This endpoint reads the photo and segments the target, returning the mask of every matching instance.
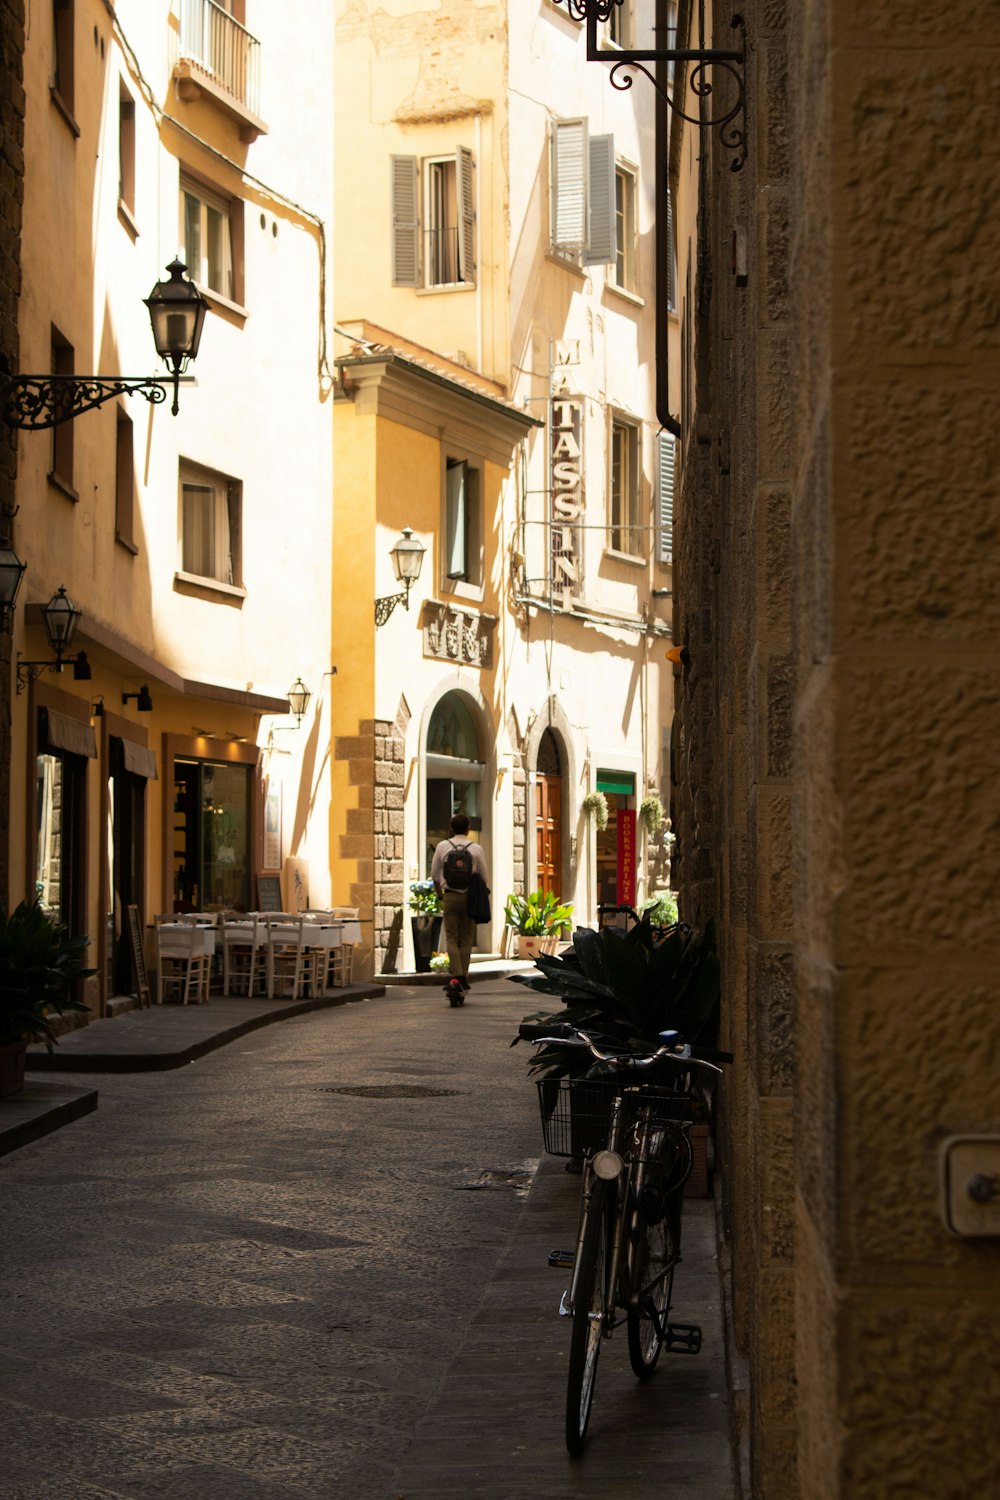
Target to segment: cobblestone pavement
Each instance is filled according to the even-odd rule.
[[[278,1500],[283,1497],[389,1500],[443,1497],[614,1496],[730,1500],[721,1346],[709,1336],[693,1379],[675,1360],[645,1388],[625,1376],[624,1339],[601,1360],[591,1449],[581,1462],[566,1457],[560,1433],[567,1329],[554,1315],[560,1274],[545,1265],[546,1249],[573,1239],[573,1181],[548,1162],[526,1201],[523,1190],[541,1149],[534,1096],[525,1083],[526,1048],[507,1048],[527,996],[505,980],[475,986],[467,1007],[452,1012],[437,990],[396,988],[384,998],[290,1019],[171,1073],[101,1076],[99,1111],[0,1160],[0,1420],[4,1434],[0,1489],[3,1500]],[[718,1316],[709,1203],[695,1203],[689,1218],[704,1261],[690,1281],[711,1319]],[[87,1085],[87,1074],[62,1074],[62,1082]]]

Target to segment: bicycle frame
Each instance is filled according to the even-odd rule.
[[[641,1297],[651,1301],[653,1291],[672,1272],[679,1256],[679,1223],[675,1232],[675,1256],[646,1287],[636,1285],[636,1254],[642,1223],[641,1195],[648,1168],[673,1136],[680,1151],[682,1141],[688,1145],[686,1130],[687,1122],[678,1121],[675,1130],[653,1122],[651,1107],[642,1105],[640,1090],[621,1087],[614,1096],[606,1150],[621,1159],[622,1169],[610,1184],[614,1192],[613,1229],[606,1265],[605,1305],[603,1333],[608,1336],[621,1321],[616,1312],[626,1310]],[[571,1316],[575,1306],[582,1246],[593,1196],[594,1155],[585,1159],[572,1280],[559,1308],[562,1315]],[[625,1104],[638,1094],[639,1110],[634,1124],[626,1119]],[[650,1310],[659,1334],[665,1331],[668,1308],[663,1315],[663,1331],[655,1311]],[[688,1171],[671,1191],[681,1193]],[[635,1146],[631,1147],[626,1138],[634,1130]],[[663,1138],[655,1148],[651,1142],[656,1134]]]

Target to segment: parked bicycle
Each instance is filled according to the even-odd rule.
[[[572,1319],[565,1430],[567,1448],[573,1456],[582,1453],[589,1424],[601,1344],[625,1321],[632,1370],[643,1381],[653,1375],[662,1351],[697,1353],[702,1345],[699,1326],[670,1322],[674,1275],[680,1256],[684,1185],[693,1165],[689,1128],[706,1097],[703,1081],[718,1075],[731,1054],[685,1044],[676,1030],[660,1033],[661,1046],[649,1055],[604,1051],[592,1034],[570,1023],[551,1020],[521,1023],[518,1036],[533,1043],[588,1048],[604,1076],[544,1078],[537,1083],[546,1148],[552,1155],[584,1157],[580,1211],[570,1287],[563,1293],[559,1313]]]

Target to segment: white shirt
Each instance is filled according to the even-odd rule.
[[[468,846],[472,857],[474,870],[488,883],[487,867],[484,853],[480,845],[474,842],[466,835],[456,834],[450,838],[443,840],[437,845],[432,859],[431,878],[439,888],[447,889],[444,880],[443,869],[445,857],[453,846]]]

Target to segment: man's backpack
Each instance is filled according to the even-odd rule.
[[[453,842],[443,861],[444,885],[449,889],[459,891],[468,889],[474,866],[473,858],[468,845],[458,845]]]

